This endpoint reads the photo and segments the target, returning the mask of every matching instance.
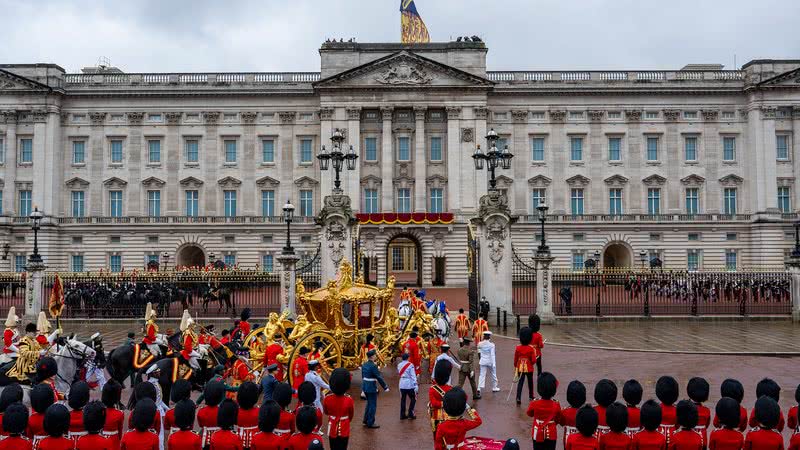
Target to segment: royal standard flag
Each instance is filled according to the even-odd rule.
[[[401,42],[405,44],[424,43],[430,42],[430,37],[427,29],[422,19],[417,11],[413,0],[401,0],[400,10],[401,12]]]

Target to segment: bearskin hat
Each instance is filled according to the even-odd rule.
[[[48,384],[41,383],[35,385],[31,390],[29,396],[32,410],[40,414],[44,414],[47,408],[55,402],[55,396],[52,387]]]
[[[662,376],[657,381],[655,391],[657,397],[664,405],[672,405],[677,401],[679,394],[679,387],[677,382],[672,376]]]
[[[539,332],[541,327],[541,321],[540,317],[536,314],[534,314],[529,316],[528,326],[535,334],[535,332]]]
[[[350,388],[351,382],[351,373],[344,368],[335,368],[329,378],[329,384],[332,392],[337,395],[345,395]]]
[[[704,378],[698,377],[694,377],[689,380],[687,387],[687,394],[689,398],[693,401],[697,403],[702,403],[708,400],[709,396],[710,387],[708,382]]]
[[[252,409],[257,402],[259,394],[259,387],[254,382],[246,381],[240,385],[237,394],[237,402],[242,409]]]
[[[83,409],[83,421],[85,429],[90,433],[99,433],[104,427],[106,416],[106,409],[102,402],[98,401],[93,401],[86,404]]]
[[[299,432],[303,434],[308,434],[312,433],[317,424],[317,411],[315,407],[306,405],[299,408],[296,413],[296,427]]]
[[[281,407],[273,400],[266,400],[261,406],[259,410],[258,425],[260,431],[266,433],[271,433],[279,423]]]
[[[443,398],[443,408],[446,414],[451,417],[459,417],[464,414],[467,406],[467,394],[460,388],[454,387],[445,394]]]
[[[7,407],[14,403],[23,401],[23,391],[21,386],[17,383],[12,383],[4,388],[0,396],[0,413],[4,413]]]
[[[740,406],[737,401],[729,397],[722,397],[717,403],[715,408],[716,416],[724,427],[735,429],[739,426],[740,418]]]
[[[248,306],[241,311],[240,317],[241,321],[248,321],[251,316],[251,310]]]
[[[224,430],[229,430],[233,429],[237,422],[238,418],[238,414],[239,406],[232,400],[226,398],[220,403],[217,416],[217,422],[219,427]]]
[[[741,382],[735,379],[725,379],[720,386],[721,397],[728,397],[734,399],[737,403],[741,404],[744,396],[744,388]]]
[[[305,381],[299,385],[297,389],[297,397],[300,403],[304,405],[313,405],[316,399],[316,390],[313,384],[309,381]]]
[[[577,380],[572,380],[568,385],[566,395],[567,401],[570,406],[574,408],[579,408],[586,403],[586,389],[584,384]]]
[[[27,408],[22,403],[18,402],[8,406],[2,417],[2,426],[4,431],[12,435],[19,435],[23,433],[27,427],[29,414]]]
[[[557,388],[558,383],[556,377],[552,373],[548,372],[542,372],[537,379],[537,391],[540,396],[544,399],[551,399],[555,395]]]
[[[533,335],[533,331],[528,327],[524,327],[520,329],[519,334],[519,339],[521,344],[524,345],[530,345]]]
[[[156,388],[152,383],[148,382],[141,382],[135,385],[134,390],[133,397],[135,406],[138,401],[145,399],[149,399],[155,401],[157,397],[157,392]]]
[[[442,359],[435,363],[434,372],[434,381],[439,385],[444,385],[449,383],[450,377],[452,369],[452,363],[446,360]]]
[[[292,398],[292,387],[287,383],[278,383],[275,387],[273,391],[273,399],[284,409],[288,407],[291,402]]]
[[[642,427],[646,430],[651,431],[655,431],[660,425],[662,417],[662,408],[655,400],[651,399],[643,403],[640,414],[640,419]]]
[[[759,397],[755,404],[755,417],[760,426],[767,429],[773,429],[779,424],[780,408],[776,400],[769,396],[765,395],[760,397]]]
[[[596,384],[594,392],[594,399],[597,404],[603,407],[607,407],[617,399],[618,391],[616,384],[612,381],[608,379],[601,379]]]
[[[193,428],[195,419],[196,409],[195,403],[188,399],[184,399],[177,402],[174,409],[174,422],[177,427],[182,430],[190,430]]]
[[[773,399],[777,402],[779,401],[781,388],[775,381],[769,378],[765,378],[758,382],[756,389],[756,397],[759,398],[763,396],[767,396]]]
[[[120,383],[113,379],[111,379],[103,386],[101,394],[101,400],[107,408],[112,408],[119,404],[121,399],[122,387]]]
[[[593,435],[597,429],[599,421],[599,415],[595,409],[587,405],[585,405],[579,409],[576,415],[576,429],[584,436],[589,437]]]
[[[145,431],[152,427],[155,419],[156,410],[156,406],[154,402],[151,398],[148,397],[144,398],[139,398],[132,413],[132,418],[131,420],[134,428],[139,431]]]
[[[512,438],[507,440],[502,448],[502,450],[520,450],[520,446],[518,441]]]
[[[36,364],[36,369],[35,382],[40,383],[45,380],[49,379],[57,374],[57,363],[53,357],[46,356],[39,359]]]
[[[303,346],[301,346],[298,351],[298,354],[302,356],[303,355],[310,353],[310,351],[307,347]]]
[[[54,437],[60,437],[66,434],[69,428],[70,414],[66,406],[57,403],[49,406],[46,411],[43,421],[43,428],[48,435]]]
[[[624,432],[627,427],[628,419],[628,410],[626,406],[618,402],[614,402],[606,408],[606,421],[611,431],[620,433]]]
[[[36,333],[37,331],[37,327],[35,323],[28,323],[25,328],[25,332],[28,333]]]
[[[679,426],[685,429],[690,430],[694,429],[698,422],[698,410],[696,404],[689,400],[680,400],[676,406],[676,421]]]
[[[633,406],[637,406],[641,401],[643,393],[643,389],[641,385],[638,381],[634,379],[629,379],[623,386],[623,390],[622,394],[623,398],[627,404]]]
[[[178,379],[173,383],[170,394],[172,402],[176,403],[182,400],[190,398],[191,394],[192,385],[190,381],[183,379]]]
[[[73,410],[80,410],[88,403],[90,395],[90,386],[84,381],[77,381],[72,384],[70,390],[68,397],[68,405]]]
[[[320,440],[315,438],[309,443],[308,450],[324,450],[324,446]]]
[[[225,395],[225,389],[224,384],[218,381],[208,382],[205,386],[203,394],[204,396],[204,400],[208,406],[218,406],[223,399]]]
[[[800,384],[799,384],[796,389],[795,394],[795,398],[796,402],[800,404]]]

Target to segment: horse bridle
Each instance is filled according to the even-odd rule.
[[[75,350],[68,342],[64,345],[67,349],[70,355],[62,355],[55,353],[52,355],[55,359],[57,357],[79,361],[78,366],[80,367],[83,361],[87,360],[87,353],[85,352]],[[57,372],[56,376],[64,382],[70,384],[76,380],[74,379],[71,381],[66,380],[61,374]],[[77,377],[78,372],[77,370],[74,377]]]

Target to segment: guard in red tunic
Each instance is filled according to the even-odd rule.
[[[167,443],[168,450],[197,450],[202,448],[201,440],[199,435],[192,431],[194,425],[196,409],[195,405],[190,399],[184,399],[176,403],[174,410],[174,425],[178,431],[170,433]]]
[[[598,414],[598,425],[596,433],[598,439],[609,430],[609,428],[606,422],[606,408],[616,401],[618,393],[617,385],[613,381],[606,379],[602,379],[595,385],[594,396],[596,404],[595,409]]]
[[[709,438],[709,448],[715,450],[741,450],[744,443],[744,436],[738,429],[740,418],[739,404],[734,399],[727,397],[723,397],[718,402],[715,409],[715,416],[720,422],[722,426],[713,431]]]
[[[322,441],[322,436],[314,431],[317,423],[317,414],[316,409],[312,406],[304,406],[299,408],[296,414],[296,420],[297,432],[293,434],[288,441],[287,448],[290,450],[307,450],[311,442],[316,439]]]
[[[403,353],[409,354],[409,360],[414,366],[415,371],[417,376],[419,376],[421,372],[421,361],[422,359],[419,347],[417,343],[417,333],[413,331],[410,334],[409,338],[403,345]]]
[[[456,318],[455,323],[455,329],[457,333],[459,340],[469,335],[471,327],[470,321],[463,308],[459,308],[459,314]]]
[[[300,408],[304,406],[309,406],[313,407],[317,415],[317,424],[313,431],[314,433],[318,433],[323,422],[323,414],[321,409],[316,407],[316,387],[309,381],[304,381],[299,387],[297,393],[298,402],[295,411],[295,415]]]
[[[283,450],[285,446],[284,439],[273,433],[280,419],[280,415],[281,407],[273,400],[267,400],[260,406],[258,424],[259,428],[259,432],[252,437],[251,446],[251,450]]]
[[[474,321],[472,328],[473,340],[477,343],[481,342],[483,335],[485,331],[489,331],[488,323],[486,319],[486,315],[483,315]]]
[[[251,317],[251,308],[245,308],[241,311],[240,320],[238,326],[239,335],[241,340],[244,341],[251,331],[251,326],[249,322],[249,318]]]
[[[277,364],[278,368],[274,376],[275,376],[278,381],[284,381],[285,369],[283,364],[278,359],[278,357],[284,354],[284,349],[282,343],[282,334],[274,334],[274,342],[267,347],[264,356],[264,367],[267,367],[273,364]]]
[[[618,402],[613,402],[606,410],[606,422],[610,430],[599,438],[599,450],[629,450],[631,446],[631,437],[626,432],[628,425],[628,410],[626,406]]]
[[[123,432],[124,420],[124,412],[116,408],[120,403],[122,389],[122,385],[113,378],[103,386],[101,394],[101,400],[106,408],[105,422],[102,433],[110,442],[110,450],[119,450]]]
[[[747,411],[744,407],[740,406],[744,396],[744,387],[738,380],[732,379],[725,379],[720,386],[721,397],[726,397],[734,399],[739,404],[740,420],[738,428],[739,432],[743,432],[747,429],[748,418]],[[719,418],[715,416],[713,423],[715,428],[720,428],[721,424]]]
[[[434,382],[429,389],[429,399],[428,410],[432,431],[435,437],[438,425],[447,418],[443,409],[443,400],[444,396],[451,388],[449,382],[452,369],[452,365],[449,361],[441,360],[435,366],[433,376]]]
[[[656,395],[661,402],[662,415],[659,430],[665,437],[667,446],[669,446],[671,437],[675,430],[676,420],[676,411],[675,404],[679,395],[679,387],[677,381],[673,378],[669,376],[662,376],[657,381],[655,389]]]
[[[72,450],[74,447],[74,442],[65,437],[68,431],[70,419],[69,412],[66,406],[57,403],[50,406],[45,413],[44,426],[47,437],[40,441],[38,448],[41,450]]]
[[[61,333],[61,329],[58,329],[50,333],[52,327],[47,319],[44,311],[40,311],[37,321],[37,333],[36,340],[43,350],[49,351],[55,340]]]
[[[540,397],[539,399],[531,401],[527,409],[526,414],[533,419],[531,435],[535,446],[554,450],[557,437],[557,424],[563,421],[560,416],[561,408],[559,402],[553,399],[556,393],[558,382],[554,375],[548,372],[544,372],[538,377],[537,384],[537,391]]]
[[[767,396],[778,402],[779,402],[781,388],[775,381],[769,378],[764,378],[757,383],[756,390],[756,398],[760,398],[763,396]],[[780,412],[778,422],[775,428],[778,432],[782,432],[785,426],[785,420],[782,412]],[[758,429],[758,422],[755,416],[755,409],[751,413],[749,421],[749,426],[754,429]]]
[[[308,348],[304,347],[300,347],[299,352],[298,351],[299,357],[294,360],[291,367],[292,375],[292,388],[296,391],[299,386],[305,379],[305,375],[308,371],[308,363],[307,356],[310,352]]]
[[[182,347],[180,354],[184,361],[194,370],[201,370],[197,359],[201,356],[197,350],[199,343],[198,335],[195,331],[195,322],[190,316],[188,311],[184,310],[182,319],[180,325],[180,330],[182,334]]]
[[[544,345],[544,339],[540,332],[541,324],[541,320],[539,316],[534,314],[529,317],[529,327],[533,332],[531,344],[536,351],[536,358],[535,362],[537,369],[537,375],[542,373],[542,352]]]
[[[670,439],[669,450],[701,450],[703,447],[702,435],[694,429],[698,426],[698,410],[696,404],[688,400],[682,400],[676,404],[676,428]]]
[[[3,353],[8,360],[17,357],[19,350],[17,346],[20,337],[19,335],[18,328],[20,320],[19,319],[15,312],[15,307],[11,305],[5,323],[5,328],[3,336],[4,344]]]
[[[190,398],[192,385],[188,380],[182,379],[176,380],[171,389],[170,396],[173,403],[177,404],[179,401]],[[164,416],[164,429],[170,433],[181,431],[175,422],[175,408],[172,408],[167,410]]]
[[[83,408],[88,403],[90,396],[90,389],[87,383],[83,381],[77,381],[71,385],[68,398],[68,404],[71,409],[70,414],[69,439],[76,443],[80,437],[88,434],[84,426]]]
[[[662,420],[662,406],[653,400],[648,400],[641,406],[640,415],[641,424],[643,429],[634,435],[632,450],[667,450],[666,438],[659,430]]]
[[[27,438],[31,440],[33,448],[37,450],[39,442],[47,436],[44,430],[43,425],[44,415],[47,408],[55,402],[53,392],[49,385],[40,383],[34,386],[29,393],[32,412],[29,417],[26,433]]]
[[[628,415],[628,421],[626,433],[632,438],[637,432],[641,430],[640,413],[639,405],[641,402],[643,394],[643,389],[640,383],[634,379],[624,382],[622,395],[627,407]]]
[[[754,417],[757,425],[756,429],[750,431],[745,438],[744,447],[745,450],[784,450],[783,437],[777,430],[778,425],[781,413],[778,403],[772,398],[766,395],[759,398],[756,402],[754,409]]]
[[[323,409],[328,418],[327,433],[331,450],[347,450],[350,433],[350,427],[354,414],[354,403],[352,398],[347,394],[351,385],[351,376],[350,372],[343,368],[337,368],[330,374],[329,383],[332,392],[323,399]]]
[[[576,427],[578,432],[573,434],[565,441],[565,450],[598,450],[599,446],[599,442],[596,437],[598,424],[598,415],[596,410],[588,406],[581,407],[576,415]],[[534,442],[534,449],[538,449],[536,442]]]
[[[85,406],[83,410],[83,421],[87,434],[79,438],[76,445],[76,450],[111,450],[111,444],[110,440],[101,434],[104,426],[106,410],[105,406],[99,401],[92,401]]]
[[[564,436],[563,441],[565,446],[570,435],[577,433],[576,422],[576,415],[579,409],[586,404],[586,389],[584,384],[577,380],[573,380],[567,385],[566,399],[570,407],[562,408],[559,419],[559,425],[564,426]]]
[[[237,401],[239,405],[238,417],[236,424],[236,431],[242,441],[243,447],[247,449],[251,448],[251,443],[252,437],[258,430],[258,421],[259,409],[255,406],[258,400],[259,392],[259,386],[249,380],[240,385],[237,394]]]
[[[15,403],[8,406],[3,414],[2,421],[3,431],[9,435],[0,442],[0,450],[32,450],[32,444],[24,435],[28,422],[28,411],[26,407],[20,403]]]
[[[206,405],[197,411],[197,421],[200,428],[200,435],[204,448],[210,445],[211,437],[219,428],[217,421],[219,406],[225,395],[225,388],[222,382],[212,381],[205,385],[203,394]]]
[[[284,447],[295,430],[295,415],[288,410],[292,400],[292,389],[290,385],[286,383],[280,383],[275,386],[273,393],[273,399],[277,402],[281,409],[278,425],[272,432],[282,439]]]
[[[704,378],[694,377],[689,380],[687,387],[687,395],[694,403],[697,409],[698,417],[697,424],[694,429],[701,437],[702,448],[706,450],[708,443],[708,429],[711,423],[711,413],[708,407],[702,404],[708,400],[710,388],[709,384]]]
[[[532,401],[534,397],[533,392],[533,366],[536,359],[536,350],[531,344],[533,332],[529,327],[523,327],[520,331],[519,336],[520,344],[516,346],[514,357],[515,378],[518,378],[517,386],[516,401],[517,405],[521,405],[521,397],[524,384],[526,380],[528,381],[529,401]]]
[[[231,386],[233,389],[227,393],[227,397],[231,399],[236,399],[236,391],[241,384],[247,381],[254,381],[254,375],[246,362],[249,356],[249,352],[248,348],[243,346],[237,352],[237,357],[234,361],[230,371],[231,377]]]
[[[800,426],[798,419],[798,404],[790,408],[787,415],[787,425],[794,435],[800,433],[800,429],[797,428]],[[800,384],[796,387],[795,395],[795,399],[796,403],[800,404]]]
[[[457,449],[463,447],[467,432],[476,428],[482,424],[482,420],[475,409],[470,408],[467,404],[467,394],[460,388],[456,387],[447,392],[443,399],[443,409],[446,416],[445,420],[438,426],[435,437],[434,444],[435,450]]]
[[[160,356],[161,352],[160,348],[157,342],[158,338],[158,331],[159,329],[155,322],[157,317],[155,311],[150,303],[147,303],[145,318],[146,322],[144,329],[144,336],[142,342],[146,345],[148,350],[153,356],[157,358]]]
[[[124,434],[121,443],[121,450],[159,450],[159,439],[158,435],[150,430],[156,418],[156,404],[149,398],[145,398],[137,401],[134,409],[131,415],[132,419],[133,428]]]
[[[241,439],[234,431],[238,416],[238,405],[232,399],[224,399],[219,407],[217,422],[220,429],[213,433],[210,443],[210,450],[243,450],[243,444]]]

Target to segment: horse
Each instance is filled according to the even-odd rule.
[[[80,379],[80,370],[84,368],[87,361],[92,358],[100,358],[99,353],[85,343],[78,340],[71,336],[71,337],[61,340],[53,346],[57,349],[52,355],[56,361],[58,369],[58,373],[55,379],[56,389],[67,397],[72,383]],[[105,354],[101,357],[105,361]]]
[[[414,312],[408,300],[402,300],[398,308],[398,315],[400,319],[401,323],[401,329],[404,329],[406,321],[412,316]]]
[[[446,304],[443,300],[433,300],[426,302],[426,306],[427,312],[434,318],[433,323],[434,329],[440,330],[443,338],[446,339],[450,336],[451,324],[449,315]]]
[[[219,302],[218,314],[221,314],[224,306],[226,315],[231,309],[233,315],[236,316],[236,308],[233,300],[233,296],[230,289],[217,286],[216,288],[209,286],[207,291],[202,295],[203,303],[203,312],[208,313],[208,304],[214,301]]]

